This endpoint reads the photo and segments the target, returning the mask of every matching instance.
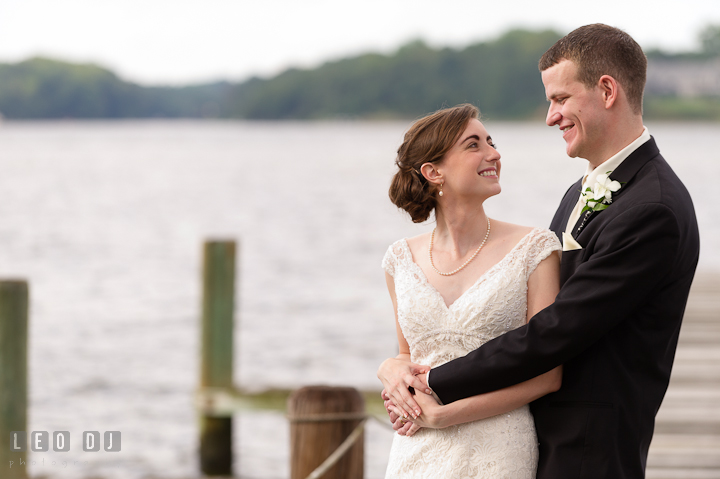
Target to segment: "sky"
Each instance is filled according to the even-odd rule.
[[[327,61],[366,52],[390,53],[408,41],[420,38],[435,46],[463,47],[475,42],[492,40],[511,28],[555,29],[562,34],[587,23],[605,23],[624,29],[645,48],[657,47],[670,51],[686,51],[698,48],[697,35],[708,24],[720,24],[720,0],[605,0],[601,2],[545,2],[534,0],[465,1],[459,0],[365,0],[360,1],[326,0],[0,0],[0,62],[13,63],[38,55],[74,62],[92,62],[111,69],[127,80],[145,84],[188,84],[219,80],[240,81],[254,75],[271,76],[289,67],[312,67]]]

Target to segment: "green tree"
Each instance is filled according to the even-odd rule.
[[[475,44],[459,50],[449,48],[435,49],[420,40],[411,41],[391,55],[369,54],[327,63],[313,70],[291,69],[271,79],[256,78],[237,86],[233,94],[232,116],[259,119],[342,117],[380,118],[385,117],[416,117],[443,107],[469,101],[479,106],[484,114],[499,118],[514,118],[530,116],[544,106],[545,100],[537,64],[539,56],[561,36],[553,31],[534,32],[513,30],[495,41]]]
[[[699,37],[701,42],[703,54],[704,53],[709,56],[720,56],[720,25],[709,25],[701,31]]]
[[[79,65],[42,58],[35,58],[16,64],[0,65],[0,113],[9,118],[99,118],[228,116],[225,97],[232,87],[226,82],[205,85],[184,87],[145,87],[124,81],[111,72],[98,66],[90,64]]]

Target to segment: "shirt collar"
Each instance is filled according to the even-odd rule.
[[[588,164],[584,179],[583,177],[582,191],[584,191],[586,187],[595,183],[598,175],[613,171],[632,153],[651,138],[646,126],[641,135],[631,143],[607,160],[594,169]]]

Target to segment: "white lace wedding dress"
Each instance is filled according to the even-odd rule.
[[[535,227],[500,261],[479,278],[477,282],[448,307],[439,293],[427,280],[422,270],[413,260],[407,243],[403,238],[390,246],[382,262],[384,268],[394,278],[399,323],[409,345],[413,362],[434,367],[466,354],[499,335],[525,324],[527,311],[527,279],[540,262],[561,247],[555,233]],[[413,478],[452,479],[472,478],[479,479],[535,479],[539,450],[530,408],[526,405],[508,413],[473,422],[441,429],[422,429],[412,437],[394,436],[386,475],[387,479]]]

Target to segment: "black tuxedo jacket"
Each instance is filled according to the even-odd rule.
[[[682,319],[699,255],[699,234],[693,205],[687,190],[660,154],[653,138],[638,148],[609,176],[623,184],[606,210],[581,216],[572,233],[583,249],[562,252],[560,291],[554,303],[534,316],[528,324],[494,339],[468,355],[431,370],[430,385],[444,403],[510,386],[564,364],[562,389],[531,403],[540,445],[539,479],[606,479],[643,478],[656,415],[668,385]],[[580,181],[567,191],[550,226],[560,237],[580,192]]]

